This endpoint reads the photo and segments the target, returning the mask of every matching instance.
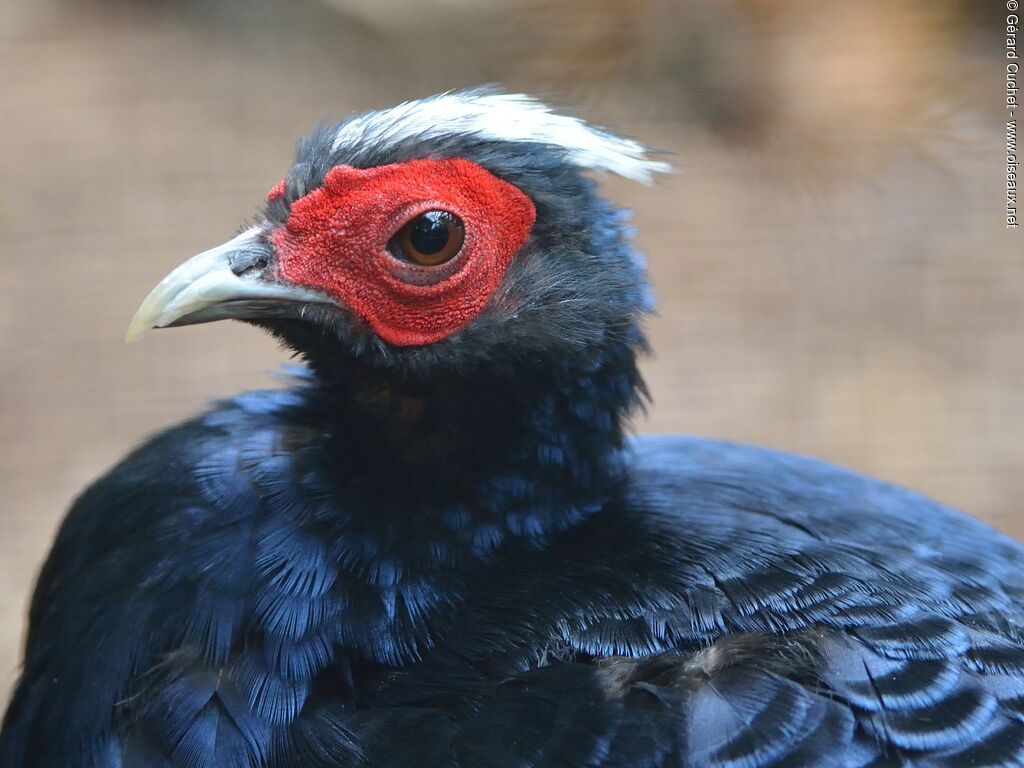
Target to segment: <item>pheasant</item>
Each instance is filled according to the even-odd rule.
[[[0,765],[9,768],[601,767],[934,766],[1024,766],[1024,547],[977,521],[914,493],[803,457],[703,439],[627,436],[629,417],[646,395],[637,365],[652,297],[623,213],[598,194],[595,171],[644,182],[669,168],[643,146],[519,95],[486,88],[447,93],[318,127],[299,143],[295,164],[269,193],[259,223],[172,271],[145,300],[128,332],[235,318],[267,330],[304,359],[289,388],[242,394],[152,438],[81,493],[60,529],[32,599],[23,668],[0,734]]]

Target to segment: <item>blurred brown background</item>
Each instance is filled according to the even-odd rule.
[[[679,172],[649,189],[611,181],[608,193],[632,208],[661,303],[651,328],[656,355],[645,363],[656,402],[640,431],[689,431],[813,454],[916,488],[1024,536],[1024,238],[1004,229],[1002,10],[997,2],[614,0],[324,0],[204,2],[197,0],[5,0],[0,5],[0,659],[0,696],[14,675],[28,590],[61,515],[75,493],[143,436],[241,388],[272,385],[265,374],[284,358],[272,341],[241,325],[223,324],[153,334],[141,347],[124,348],[121,336],[140,299],[171,266],[231,235],[288,167],[293,141],[315,121],[460,86],[498,80],[514,90],[539,91],[585,115],[674,153]]]

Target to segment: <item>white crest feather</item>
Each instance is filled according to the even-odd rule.
[[[571,163],[583,169],[609,172],[644,183],[649,182],[653,174],[671,171],[669,163],[648,159],[646,147],[635,141],[617,136],[591,126],[577,118],[553,112],[547,105],[527,95],[477,89],[468,91],[446,93],[415,101],[404,102],[390,109],[365,114],[351,119],[339,128],[333,142],[334,150],[370,142],[397,142],[412,138],[433,139],[455,134],[471,135],[485,139],[514,142],[540,142],[562,148]]]

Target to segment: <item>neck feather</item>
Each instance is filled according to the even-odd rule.
[[[329,430],[328,451],[337,486],[347,502],[344,506],[370,525],[392,526],[412,536],[444,531],[444,538],[465,552],[484,557],[513,538],[539,544],[549,535],[577,523],[602,506],[620,482],[619,453],[628,417],[645,395],[631,344],[616,344],[517,375],[499,366],[479,370],[472,380],[455,376],[413,380],[366,367],[350,359],[329,368],[319,364],[305,404]]]

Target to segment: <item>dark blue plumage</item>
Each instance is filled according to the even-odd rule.
[[[296,196],[321,183],[324,170],[342,162],[366,167],[421,156],[466,156],[528,192],[539,213],[529,242],[510,267],[499,294],[473,324],[435,346],[407,349],[388,347],[346,310],[307,306],[299,316],[261,308],[249,317],[303,353],[310,363],[287,390],[246,393],[150,440],[85,491],[72,507],[44,567],[31,608],[24,668],[0,736],[0,767],[239,768],[546,766],[634,767],[901,766],[1024,765],[1024,547],[969,517],[912,493],[802,457],[685,437],[623,439],[624,422],[643,396],[634,358],[644,347],[638,319],[649,308],[645,282],[617,215],[557,147],[518,146],[473,136],[353,149],[339,158],[314,133],[288,178]],[[283,226],[289,202],[276,199],[267,212],[267,226]]]

